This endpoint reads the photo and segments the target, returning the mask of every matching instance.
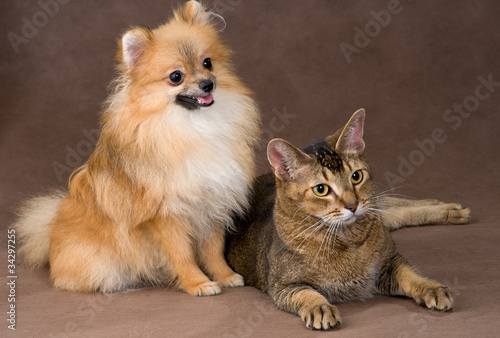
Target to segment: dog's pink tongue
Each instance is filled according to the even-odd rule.
[[[197,101],[198,100],[204,103],[205,104],[210,104],[212,103],[214,99],[213,100],[213,95],[211,94],[208,95],[203,97],[197,97]]]

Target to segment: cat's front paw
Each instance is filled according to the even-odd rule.
[[[444,285],[440,285],[438,286],[424,289],[420,300],[416,300],[422,305],[426,304],[424,305],[428,308],[434,310],[434,309],[443,311],[447,311],[452,309],[454,301],[449,287]]]
[[[471,213],[470,209],[466,208],[459,204],[455,203],[448,203],[442,205],[446,212],[446,223],[451,224],[466,224],[470,221]]]
[[[306,324],[307,328],[319,330],[328,330],[336,327],[340,329],[342,321],[338,309],[334,305],[328,304],[322,304],[324,305],[319,305],[300,311],[299,314]]]

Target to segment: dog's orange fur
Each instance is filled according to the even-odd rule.
[[[116,90],[109,98],[102,119],[102,131],[94,151],[86,163],[75,171],[70,179],[69,192],[59,203],[60,197],[53,197],[51,203],[58,206],[49,224],[27,224],[28,217],[36,219],[37,208],[26,207],[16,227],[24,244],[21,250],[29,264],[38,265],[45,263],[46,257],[33,249],[50,238],[49,260],[53,284],[56,288],[80,292],[100,291],[105,292],[117,291],[144,284],[175,285],[192,295],[212,295],[220,292],[220,286],[242,286],[243,278],[228,267],[223,256],[225,231],[231,224],[231,217],[246,207],[249,187],[254,176],[253,148],[258,138],[259,120],[257,108],[248,90],[234,74],[229,60],[230,52],[219,40],[219,33],[212,22],[212,15],[196,2],[190,1],[174,13],[173,19],[156,29],[134,28],[123,36],[118,55],[120,75],[116,82]],[[214,105],[191,111],[180,106],[174,100],[181,91],[197,91],[199,83],[208,77],[215,78]],[[174,85],[167,80],[170,73],[180,69],[186,75],[181,85]],[[47,236],[34,236],[34,226],[47,227]],[[213,61],[213,71],[203,68],[201,62],[208,57]],[[41,208],[46,202],[43,197],[36,207]]]

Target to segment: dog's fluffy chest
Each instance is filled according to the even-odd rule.
[[[241,128],[243,124],[242,117],[237,114],[223,116],[224,112],[212,111],[208,114],[202,111],[193,113],[198,115],[186,115],[184,111],[163,122],[168,137],[166,142],[157,153],[164,159],[161,170],[156,172],[161,176],[157,181],[162,181],[163,197],[160,213],[165,215],[172,214],[187,216],[191,219],[191,223],[203,224],[203,228],[210,228],[212,223],[217,222],[229,225],[230,220],[234,214],[242,211],[247,205],[248,192],[254,175],[253,148],[255,133],[246,132]]]

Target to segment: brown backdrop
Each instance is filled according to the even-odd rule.
[[[212,0],[226,20],[225,39],[236,53],[234,60],[241,78],[253,89],[262,112],[265,139],[258,153],[260,173],[268,171],[264,151],[267,140],[279,136],[301,146],[334,132],[358,107],[366,108],[366,152],[381,191],[396,186],[394,193],[459,202],[473,209],[472,223],[465,226],[438,226],[400,230],[393,234],[400,251],[428,277],[450,284],[456,295],[455,311],[444,314],[420,308],[407,299],[380,297],[338,306],[344,319],[343,336],[491,336],[499,333],[498,207],[500,183],[499,147],[500,61],[499,2],[483,0],[472,1],[386,0],[367,2],[325,1]],[[14,217],[13,210],[21,200],[52,187],[64,186],[70,170],[85,161],[94,143],[100,107],[114,73],[115,39],[132,24],[155,27],[164,21],[178,1],[97,1],[39,0],[1,3],[0,164],[0,209],[2,224],[0,271],[0,333],[8,332],[8,313],[7,231]],[[320,333],[309,333],[298,317],[276,310],[267,296],[250,287],[224,291],[220,296],[198,299],[173,290],[151,289],[109,296],[73,294],[51,290],[47,270],[27,271],[16,261],[16,333],[20,336],[148,336],[231,337],[324,336]]]

